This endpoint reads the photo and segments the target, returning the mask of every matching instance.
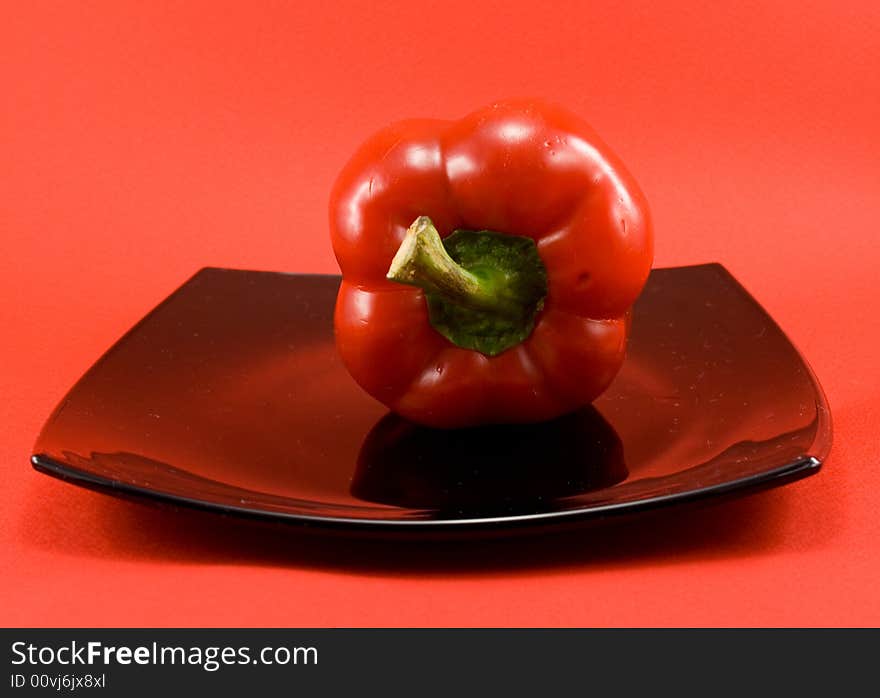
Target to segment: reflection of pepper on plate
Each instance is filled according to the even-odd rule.
[[[378,421],[363,441],[351,487],[351,494],[362,500],[410,509],[420,509],[447,517],[460,518],[523,515],[554,510],[560,499],[615,485],[628,477],[622,444],[614,429],[593,406],[589,406],[548,422],[517,425],[493,425],[454,430],[443,430],[420,426],[390,413]]]
[[[652,262],[652,235],[646,200],[620,161],[582,120],[559,108],[531,100],[493,104],[458,121],[414,120],[394,124],[370,138],[343,169],[331,195],[331,236],[343,276],[335,313],[336,342],[347,369],[366,391],[405,418],[435,427],[458,427],[487,423],[532,422],[551,419],[590,403],[607,387],[623,363],[630,308],[644,285]]]

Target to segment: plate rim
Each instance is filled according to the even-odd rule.
[[[431,530],[458,531],[481,529],[505,529],[561,523],[579,523],[625,514],[636,514],[685,503],[711,499],[726,495],[750,493],[800,480],[819,471],[824,461],[814,455],[807,455],[771,469],[717,484],[685,491],[622,502],[595,505],[574,509],[508,516],[461,519],[373,519],[323,516],[227,505],[144,488],[103,477],[62,464],[43,453],[31,456],[32,467],[41,473],[112,496],[164,504],[179,505],[196,510],[255,519],[336,529],[371,531]]]

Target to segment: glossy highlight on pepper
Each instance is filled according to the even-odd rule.
[[[336,341],[342,359],[352,376],[367,392],[399,414],[417,423],[446,428],[478,424],[546,421],[592,402],[610,383],[624,360],[629,310],[646,281],[652,261],[652,233],[647,203],[633,177],[587,124],[564,109],[541,102],[520,100],[492,104],[457,121],[409,120],[392,125],[369,138],[341,171],[331,194],[330,213],[331,240],[343,275],[335,312]],[[413,223],[427,216],[444,240],[456,231],[483,231],[531,239],[546,273],[546,294],[540,301],[526,337],[493,354],[462,345],[434,327],[430,310],[432,291],[385,278]]]

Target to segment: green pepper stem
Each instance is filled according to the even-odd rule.
[[[504,274],[478,276],[460,266],[447,252],[436,228],[429,217],[421,216],[413,222],[393,259],[387,274],[388,279],[401,283],[416,286],[427,292],[439,294],[451,302],[469,308],[515,317],[521,316],[524,311],[522,303],[512,296]]]

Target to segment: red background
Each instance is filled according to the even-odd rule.
[[[719,10],[704,2],[526,3],[445,0],[438,2],[206,3],[10,3],[0,26],[0,378],[0,463],[3,482],[0,625],[226,626],[491,625],[880,625],[880,514],[880,398],[877,219],[880,212],[880,4],[868,1],[737,2]],[[537,94],[583,114],[623,158],[648,195],[656,226],[656,266],[721,260],[768,309],[812,364],[827,391],[836,427],[833,454],[820,474],[784,488],[693,513],[671,511],[647,526],[635,523],[536,541],[418,547],[328,541],[191,512],[163,512],[84,491],[32,472],[27,460],[38,430],[56,403],[91,362],[158,301],[205,264],[271,270],[335,272],[327,231],[326,196],[336,173],[364,136],[388,122],[407,116],[455,117],[497,98]]]

